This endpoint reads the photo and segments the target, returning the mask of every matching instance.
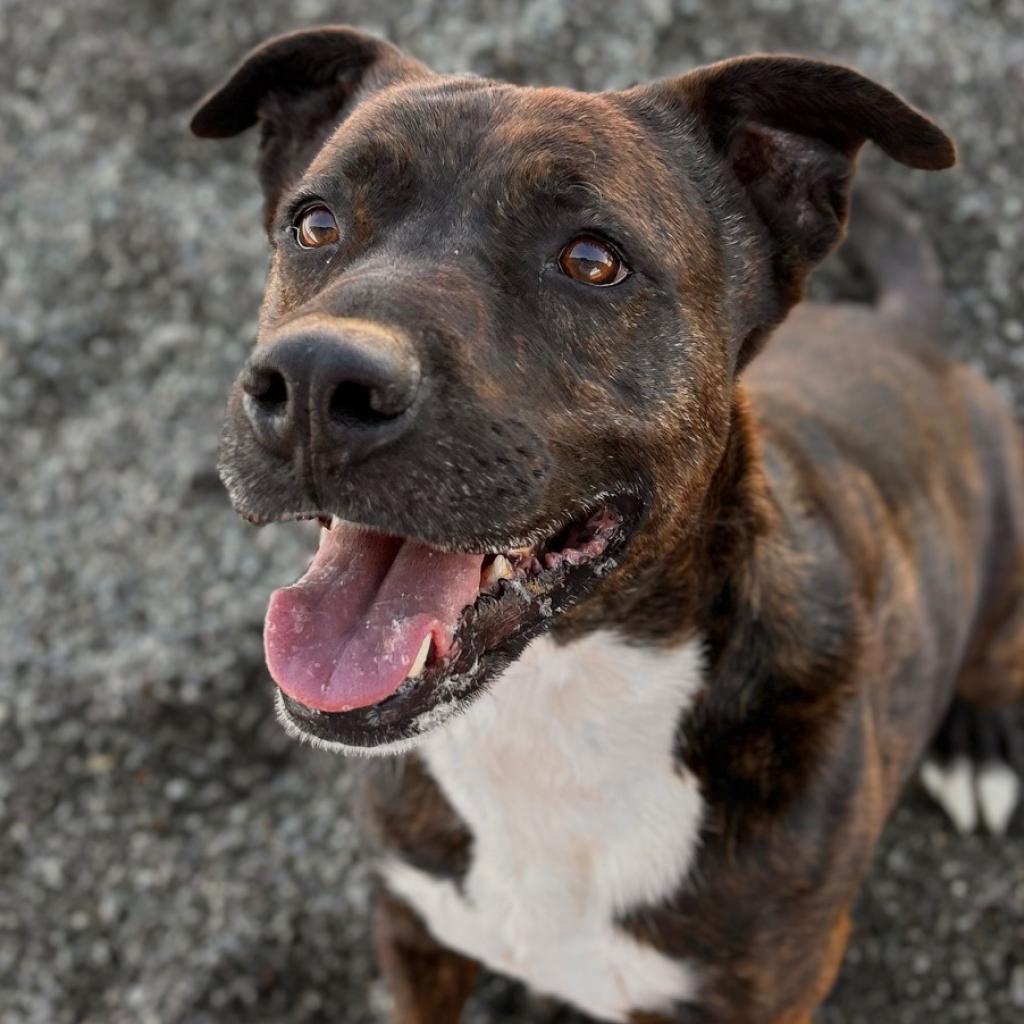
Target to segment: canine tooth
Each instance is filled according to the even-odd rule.
[[[407,678],[418,678],[422,673],[427,661],[433,643],[431,634],[428,634],[424,639],[417,655],[407,674]]]
[[[486,568],[483,573],[481,579],[481,587],[485,588],[494,585],[501,579],[510,578],[514,575],[514,570],[508,559],[499,553]]]

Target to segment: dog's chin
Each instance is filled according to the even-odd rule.
[[[559,528],[534,544],[513,549],[510,545],[483,557],[479,592],[458,616],[451,643],[441,656],[434,653],[379,702],[344,710],[321,710],[278,687],[277,714],[287,733],[321,748],[344,754],[377,755],[401,754],[468,708],[519,657],[530,641],[548,630],[569,609],[591,594],[601,581],[619,565],[643,515],[642,503],[632,496],[616,495],[593,500],[581,515],[566,516]]]

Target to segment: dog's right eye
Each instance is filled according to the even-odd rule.
[[[629,269],[614,248],[600,239],[585,234],[574,239],[563,248],[559,256],[558,265],[565,275],[581,283],[598,287],[606,287],[620,283],[629,273]]]
[[[297,218],[294,225],[294,232],[297,243],[301,248],[310,249],[336,244],[340,238],[340,231],[335,217],[326,206],[316,205],[305,209]]]

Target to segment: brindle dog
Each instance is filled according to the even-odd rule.
[[[1005,829],[1017,796],[1009,707],[1024,696],[1024,445],[1018,428],[985,384],[931,345],[942,316],[933,259],[902,213],[869,196],[852,227],[879,284],[875,306],[799,307],[759,360],[750,363],[801,296],[808,273],[842,240],[857,153],[868,140],[908,167],[938,170],[954,164],[954,145],[939,128],[884,88],[843,67],[783,56],[738,58],[627,91],[591,94],[435,74],[386,43],[345,27],[278,37],[253,52],[199,107],[191,126],[202,137],[227,137],[261,124],[260,174],[273,256],[256,350],[231,393],[220,466],[236,508],[253,521],[319,517],[325,530],[308,573],[272,598],[265,643],[285,727],[333,749],[389,753],[369,769],[363,818],[380,857],[377,948],[401,1024],[457,1022],[482,961],[607,1021],[804,1024],[828,992],[846,946],[849,910],[889,811],[937,732],[941,756],[926,777],[962,825]]]

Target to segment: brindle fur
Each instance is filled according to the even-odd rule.
[[[373,939],[377,961],[393,1001],[393,1016],[404,1024],[446,1024],[460,1019],[463,1006],[475,987],[481,967],[473,961],[444,949],[435,942],[414,913],[380,887],[375,893]]]
[[[698,861],[686,886],[665,905],[639,908],[621,924],[665,952],[701,965],[701,1002],[666,1016],[636,1015],[634,1024],[804,1024],[828,991],[845,949],[849,909],[887,815],[954,696],[998,706],[1024,697],[1024,443],[988,386],[942,356],[926,336],[938,309],[926,275],[907,278],[896,261],[880,272],[903,284],[871,308],[799,306],[764,354],[739,376],[801,295],[806,274],[841,240],[857,150],[870,139],[906,165],[939,169],[953,162],[952,144],[933,124],[885,90],[845,69],[792,58],[742,58],[629,92],[591,95],[435,75],[389,46],[347,29],[328,29],[269,42],[200,107],[193,125],[200,135],[227,136],[262,121],[261,175],[274,257],[261,318],[261,345],[299,316],[382,320],[416,342],[416,356],[436,391],[411,432],[365,461],[349,462],[342,451],[316,452],[305,480],[286,463],[269,464],[246,433],[235,388],[221,456],[234,501],[245,511],[271,517],[310,497],[351,519],[448,547],[485,551],[546,528],[596,494],[624,489],[643,498],[647,512],[620,568],[553,628],[565,642],[600,626],[642,644],[675,645],[700,632],[707,640],[708,678],[694,711],[679,725],[678,756],[700,778],[709,813]],[[375,840],[428,871],[462,877],[473,844],[415,755],[368,771],[366,817]],[[476,971],[465,959],[442,950],[392,897],[381,895],[376,942],[403,1024],[456,1022]],[[585,292],[550,271],[551,253],[584,227],[600,227],[627,251],[635,273],[620,289]],[[292,214],[314,193],[341,212],[347,242],[331,263],[286,245]]]

